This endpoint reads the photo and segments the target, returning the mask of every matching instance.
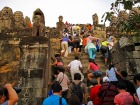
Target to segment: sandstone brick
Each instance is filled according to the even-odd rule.
[[[133,51],[133,56],[132,54],[133,58],[139,58],[140,60],[140,51]]]
[[[135,50],[139,50],[140,52],[140,46],[135,46]]]

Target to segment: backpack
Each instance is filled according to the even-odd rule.
[[[73,92],[71,93],[75,94],[79,99],[81,103],[83,99],[83,93],[81,85],[81,80],[77,85],[73,82],[72,81],[73,88]]]
[[[77,36],[74,37],[74,42],[80,42],[81,41],[79,37]]]
[[[108,49],[106,46],[101,46],[100,51],[104,53],[106,53]]]

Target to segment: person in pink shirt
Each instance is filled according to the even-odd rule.
[[[101,78],[102,72],[101,74],[100,67],[95,63],[94,59],[91,59],[90,57],[88,67],[88,71],[91,70],[92,70],[92,72],[88,74],[88,79],[91,81],[94,76],[97,80],[99,85],[100,83]]]
[[[64,72],[65,71],[64,68],[58,67],[57,71],[58,73],[58,75],[56,81],[60,81],[59,82],[62,87],[62,97],[66,99],[66,101],[68,101],[67,97],[68,93],[68,86],[70,83],[70,81],[68,77]]]
[[[91,33],[90,31],[89,34],[87,37],[87,44],[90,43],[94,40],[95,41],[100,39],[95,37],[94,38],[91,34]]]
[[[134,105],[133,103],[135,102],[136,104],[135,105],[139,105],[139,103],[138,98],[134,95],[128,92],[126,92],[127,87],[125,83],[124,82],[120,82],[117,84],[117,88],[119,92],[119,94],[115,96],[114,101],[115,104],[118,105],[132,105],[133,104]]]

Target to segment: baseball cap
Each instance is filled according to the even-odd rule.
[[[104,77],[103,78],[103,82],[109,82],[109,78],[106,76]]]

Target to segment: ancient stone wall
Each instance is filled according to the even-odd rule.
[[[30,45],[21,45],[21,57],[20,62],[19,79],[19,86],[22,87],[22,91],[20,95],[20,100],[18,104],[19,105],[41,105],[42,103],[42,102],[47,95],[48,85],[49,80],[51,79],[50,74],[51,70],[49,65],[50,59],[50,55],[49,50],[50,52],[49,45],[49,39],[48,41],[46,40],[47,41],[42,43],[38,42],[34,43]]]
[[[16,11],[13,13],[12,9],[9,7],[4,7],[0,12],[0,34],[1,32],[4,33],[9,33],[14,31],[14,32],[18,30],[23,30],[27,28],[31,28],[31,22],[29,18],[27,20],[27,16],[24,20],[24,16],[22,12],[20,11]]]
[[[140,59],[140,39],[139,35],[136,35],[132,36],[122,37],[116,44],[111,51],[112,58],[112,62],[116,64],[116,67],[122,69],[122,70],[126,70],[130,76],[134,76],[133,75],[140,72],[140,61],[139,63]]]
[[[13,41],[16,43],[11,43],[12,40],[0,40],[0,84],[1,82],[4,86],[5,83],[9,83],[18,82],[18,77],[19,63],[20,55],[20,51],[19,47],[17,43],[19,42],[17,41]]]
[[[51,78],[51,71],[49,63],[50,61],[50,53],[51,49],[50,48],[50,44],[49,39],[39,36],[34,37],[36,36],[26,35],[28,36],[21,34],[22,35],[17,35],[21,33],[20,32],[12,35],[10,34],[1,33],[0,36],[0,83],[3,83],[1,84],[5,85],[5,83],[11,83],[15,82],[16,84],[16,86],[18,86],[22,88],[22,92],[20,93],[19,94],[19,98],[18,105],[40,105],[43,103],[42,102],[47,95],[48,87],[48,82]]]

